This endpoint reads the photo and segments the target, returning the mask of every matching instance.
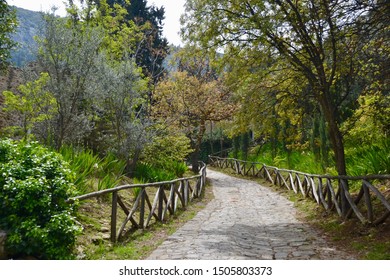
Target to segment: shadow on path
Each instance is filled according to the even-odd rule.
[[[307,225],[299,221],[296,217],[296,211],[292,202],[269,189],[252,181],[235,178],[218,172],[208,170],[208,177],[212,184],[215,198],[191,220],[171,236],[150,255],[148,259],[213,259],[218,260],[229,259],[233,260],[237,259],[350,259],[351,257],[346,254],[328,246],[325,241],[312,229]]]

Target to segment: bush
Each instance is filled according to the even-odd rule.
[[[375,143],[370,145],[364,145],[349,147],[346,151],[348,174],[354,176],[358,176],[372,174],[390,174],[390,139],[382,139],[384,140],[379,140]]]
[[[150,164],[146,163],[138,163],[135,169],[134,176],[137,179],[147,183],[156,182],[169,181],[175,179],[176,177],[174,173],[169,171],[160,169],[155,167]]]
[[[79,193],[84,194],[98,190],[108,189],[117,186],[122,180],[124,176],[123,174],[126,166],[126,162],[122,160],[117,159],[113,154],[109,154],[102,158],[95,154],[90,150],[82,149],[78,150],[77,148],[70,146],[63,146],[59,151],[64,159],[69,163],[71,169],[75,174],[75,178],[74,183]],[[95,185],[97,180],[97,187]]]
[[[69,182],[73,181],[72,174],[61,156],[35,143],[15,142],[11,140],[0,140],[0,147],[0,228],[6,230],[8,235],[6,243],[6,248],[11,258],[22,258],[26,256],[31,256],[41,259],[72,259],[72,253],[76,239],[76,235],[80,230],[73,217],[75,206],[65,202],[68,198],[76,195],[74,185]]]
[[[186,163],[184,162],[173,161],[171,162],[167,162],[164,168],[170,172],[173,172],[177,178],[179,178],[183,177],[186,171],[188,171],[188,167]]]
[[[101,161],[98,156],[93,154],[92,150],[83,150],[79,151],[71,146],[62,146],[59,152],[62,156],[69,164],[71,169],[75,175],[74,183],[76,186],[78,191],[82,194],[95,191],[88,183],[88,181],[92,176],[93,178],[96,171],[96,167],[98,167]]]

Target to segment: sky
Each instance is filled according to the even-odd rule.
[[[184,6],[185,0],[149,0],[146,2],[150,5],[154,5],[158,7],[165,6],[164,35],[168,40],[169,42],[175,45],[183,45],[183,44],[178,34],[180,30],[180,17],[183,12],[184,14]],[[63,16],[66,14],[65,9],[65,5],[63,4],[64,0],[9,0],[6,2],[10,5],[13,5],[22,8],[35,11],[50,11],[51,6],[55,6],[59,8],[56,14]]]

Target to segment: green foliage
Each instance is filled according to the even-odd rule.
[[[138,163],[136,167],[134,173],[134,177],[147,183],[153,182],[168,181],[172,180],[176,178],[175,174],[166,170],[159,169],[147,163]]]
[[[142,78],[141,68],[140,70],[131,59],[115,63],[111,61],[106,54],[100,55],[97,67],[98,71],[93,79],[88,81],[95,86],[91,87],[90,95],[94,97],[94,106],[98,109],[96,113],[92,118],[95,120],[96,128],[101,128],[93,131],[97,137],[96,142],[96,146],[101,150],[106,144],[108,150],[115,153],[116,156],[126,161],[131,157],[136,158],[137,150],[143,150],[145,144],[151,141],[152,138],[150,126],[150,122],[145,115],[146,101],[145,94],[147,90],[147,80]]]
[[[325,174],[337,175],[336,171],[330,166],[328,166],[324,169],[323,163],[315,156],[313,152],[304,150],[297,150],[289,152],[279,148],[277,151],[276,156],[273,154],[271,142],[264,145],[252,148],[248,157],[248,161],[263,163],[267,165],[275,166],[279,168],[285,168],[313,174]],[[352,146],[348,146],[346,150],[346,154],[348,175],[353,176],[359,176],[371,174],[390,174],[390,139],[383,139],[371,145]],[[237,153],[239,159],[244,159],[242,153]],[[230,153],[230,157],[234,157],[234,151]]]
[[[70,169],[74,172],[75,176],[74,184],[75,184],[77,188],[80,193],[86,193],[94,190],[88,184],[88,179],[94,174],[96,170],[99,165],[100,160],[96,154],[95,156],[91,150],[84,150],[78,151],[71,146],[63,146],[59,151],[62,155],[65,160],[69,163]]]
[[[17,22],[16,19],[15,11],[8,5],[6,1],[2,0],[0,2],[0,71],[4,70],[8,63],[8,59],[10,55],[10,51],[15,45],[10,35],[15,31]]]
[[[25,140],[31,137],[31,131],[36,124],[42,122],[50,120],[56,112],[56,100],[52,94],[44,89],[49,79],[49,75],[46,73],[41,73],[40,78],[34,81],[25,84],[18,87],[20,94],[15,94],[10,91],[4,91],[3,94],[5,98],[4,105],[4,110],[13,114],[17,114],[21,122],[19,126],[16,125],[12,127],[14,132],[17,135],[21,134]],[[18,133],[19,129],[22,132]]]
[[[166,163],[165,168],[169,171],[174,173],[177,178],[181,178],[188,169],[188,167],[186,163],[184,162],[172,161]]]
[[[372,95],[364,95],[359,97],[358,102],[359,106],[352,116],[343,124],[343,130],[346,135],[346,146],[368,146],[382,141],[387,138],[390,131],[389,127],[390,121],[390,94],[382,94],[376,93]]]
[[[315,156],[312,152],[308,151],[288,151],[281,149],[277,149],[276,157],[274,154],[272,143],[267,143],[265,145],[253,148],[251,150],[247,160],[249,161],[263,163],[267,165],[293,170],[299,171],[312,174],[322,174],[326,173],[335,174],[334,170],[330,168],[324,170],[321,162],[317,161]],[[243,158],[241,154],[239,154],[239,158]]]
[[[80,0],[78,1],[70,1],[67,10],[69,17],[69,22],[70,26],[74,22],[82,23],[84,26],[97,27],[103,31],[102,38],[102,48],[109,54],[110,58],[116,61],[120,60],[136,52],[138,42],[144,38],[142,32],[143,26],[138,25],[133,21],[127,19],[128,13],[124,5],[109,5],[108,0],[92,1],[86,1]]]
[[[153,142],[146,146],[144,153],[144,157],[143,161],[150,164],[157,166],[164,167],[166,163],[177,162],[183,162],[193,150],[191,147],[190,139],[189,139],[181,132],[171,128],[163,129],[163,132],[155,137]]]
[[[113,7],[119,6],[126,10],[127,12],[124,16],[127,22],[137,23],[133,25],[140,26],[140,34],[136,37],[133,36],[134,44],[137,45],[138,50],[135,57],[137,65],[142,68],[145,75],[151,78],[151,81],[155,84],[164,76],[165,72],[163,63],[168,51],[168,41],[163,36],[162,29],[165,16],[165,10],[163,6],[159,8],[153,5],[149,5],[146,0],[133,0],[129,1],[117,0],[107,0],[105,1],[100,1],[99,5],[102,6],[102,3],[106,3]]]
[[[95,175],[98,179],[98,190],[109,189],[118,186],[124,177],[124,173],[126,166],[126,162],[117,158],[112,154],[110,153],[103,158],[98,166],[96,175]]]
[[[8,252],[14,257],[32,256],[42,259],[67,259],[72,258],[72,252],[75,242],[76,235],[80,230],[73,217],[75,210],[74,205],[66,203],[67,199],[76,195],[76,191],[72,182],[73,176],[69,168],[60,155],[50,151],[34,142],[30,143],[16,142],[9,140],[0,140],[0,208],[1,212],[0,227],[6,230],[8,234],[6,245]]]
[[[348,173],[355,176],[371,174],[390,174],[390,139],[384,139],[381,141],[379,141],[372,145],[368,146],[358,146],[352,147],[347,149],[346,154],[347,152]]]
[[[40,69],[48,73],[50,78],[47,84],[47,90],[53,94],[57,103],[57,111],[51,122],[47,123],[48,128],[42,132],[44,140],[50,139],[55,143],[49,143],[58,150],[63,144],[73,144],[78,142],[91,132],[94,124],[91,117],[90,108],[93,108],[92,102],[93,98],[88,93],[88,88],[95,85],[90,81],[94,75],[95,64],[102,41],[102,30],[97,28],[90,27],[76,21],[69,23],[67,19],[56,17],[53,13],[45,15],[45,25],[43,29],[42,37],[37,38],[39,49],[38,62]]]
[[[109,154],[102,158],[95,154],[90,150],[78,150],[71,146],[63,146],[60,151],[66,161],[69,162],[70,168],[75,174],[75,178],[74,183],[80,193],[86,193],[115,187],[120,183],[124,176],[123,173],[126,166],[126,162],[118,159],[112,154]]]
[[[317,123],[314,132],[313,147],[318,158],[323,151],[322,159],[326,166],[328,149],[332,149],[337,171],[341,174],[346,174],[343,134],[340,130],[341,124],[355,112],[359,96],[377,94],[374,118],[379,123],[373,127],[388,131],[388,102],[382,102],[389,91],[388,70],[389,59],[388,26],[384,23],[388,17],[387,1],[375,1],[366,6],[359,1],[323,1],[319,0],[307,1],[245,1],[244,5],[241,1],[187,0],[186,11],[182,18],[182,35],[187,42],[193,45],[202,46],[206,49],[223,50],[221,69],[227,70],[230,82],[236,90],[236,100],[242,105],[239,114],[235,114],[234,130],[241,132],[251,128],[264,138],[271,137],[288,145],[297,145],[307,142],[310,129],[307,120],[320,111],[325,120],[330,148],[327,144]]]

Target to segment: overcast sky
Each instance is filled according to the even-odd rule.
[[[158,7],[165,6],[165,16],[166,18],[164,22],[164,35],[168,40],[171,43],[175,45],[182,45],[181,39],[178,33],[180,30],[180,16],[184,11],[184,6],[185,0],[147,0],[149,5],[154,5]],[[57,14],[61,15],[65,15],[65,5],[63,4],[64,0],[7,0],[8,4],[34,11],[49,11],[53,5],[59,8]]]

